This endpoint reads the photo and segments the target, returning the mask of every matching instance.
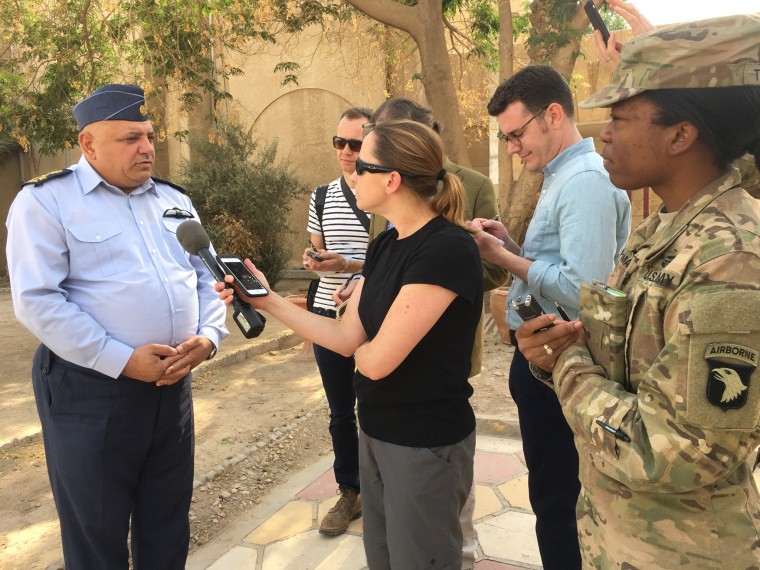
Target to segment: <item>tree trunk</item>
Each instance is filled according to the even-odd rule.
[[[513,75],[514,46],[511,1],[507,0],[500,0],[498,5],[499,17],[499,38],[498,42],[499,56],[499,68],[498,83],[500,84]],[[506,224],[512,201],[512,191],[514,183],[514,172],[512,159],[507,150],[507,146],[497,140],[499,181],[498,190],[499,211],[503,222]]]
[[[471,165],[465,138],[464,129],[450,62],[444,29],[442,9],[442,0],[419,0],[417,4],[412,6],[403,5],[393,0],[346,0],[353,6],[375,20],[409,33],[419,49],[421,64],[421,79],[427,99],[435,117],[443,126],[442,137],[447,156],[453,161],[465,166]]]
[[[531,173],[523,169],[518,179],[511,187],[504,199],[507,203],[502,203],[504,222],[511,236],[518,244],[522,243],[540,193],[543,177],[541,173]],[[554,2],[547,0],[534,0],[531,5],[531,16],[532,34],[542,35],[554,32],[556,28],[563,26],[580,30],[588,25],[583,7],[579,4],[572,18],[567,23],[559,22],[554,10]],[[579,50],[579,38],[573,38],[561,48],[553,45],[540,44],[529,49],[528,53],[532,63],[547,63],[569,81]]]

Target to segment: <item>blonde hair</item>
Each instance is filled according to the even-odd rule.
[[[435,212],[460,227],[467,229],[464,223],[464,191],[460,178],[445,171],[443,146],[439,136],[430,128],[420,123],[409,120],[389,120],[376,125],[373,130],[375,141],[374,155],[383,166],[414,174],[410,176],[401,172],[402,184],[421,200],[428,201]],[[442,182],[440,190],[438,181]]]

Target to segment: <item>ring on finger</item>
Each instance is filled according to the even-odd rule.
[[[543,347],[547,355],[549,355],[553,354],[553,350],[548,344],[544,344]]]

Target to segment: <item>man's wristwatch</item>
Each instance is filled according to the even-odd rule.
[[[532,362],[529,362],[529,369],[534,378],[540,381],[545,382],[553,383],[552,372],[548,372],[542,369],[536,365]]]
[[[214,341],[210,341],[212,344],[212,349],[209,355],[206,360],[210,360],[214,358],[216,356],[217,352],[217,346],[212,342]]]

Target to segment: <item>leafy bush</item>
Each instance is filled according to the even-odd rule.
[[[0,162],[8,158],[17,153],[21,150],[21,146],[4,131],[0,129]]]
[[[292,232],[285,222],[291,207],[291,201],[308,190],[285,165],[276,163],[277,143],[263,143],[252,135],[252,130],[233,123],[225,123],[219,126],[218,135],[189,135],[188,141],[193,159],[184,161],[181,170],[181,183],[188,191],[217,252],[251,258],[266,275],[272,287],[281,277],[290,256],[283,235]]]

